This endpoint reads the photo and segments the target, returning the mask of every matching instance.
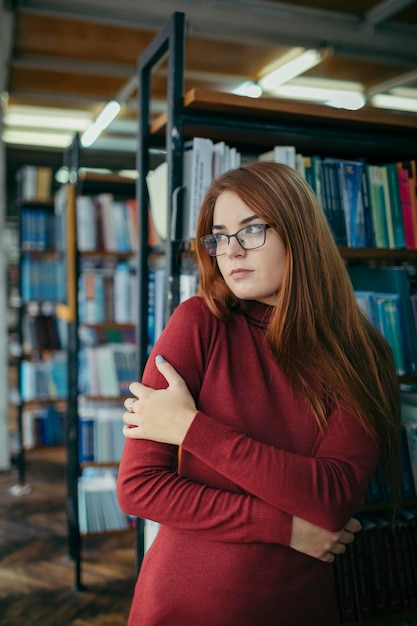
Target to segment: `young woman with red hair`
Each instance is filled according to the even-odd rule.
[[[141,382],[132,382],[124,416],[126,443],[119,471],[118,494],[121,507],[130,514],[162,524],[140,570],[128,626],[337,626],[339,616],[332,563],[345,549],[361,526],[354,518],[379,459],[383,463],[394,495],[400,483],[399,438],[399,391],[390,347],[359,311],[350,280],[324,215],[310,187],[289,167],[272,163],[254,163],[226,173],[213,182],[202,205],[196,236],[196,250],[200,273],[200,294],[182,303],[173,314],[150,356]]]

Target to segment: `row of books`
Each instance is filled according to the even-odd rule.
[[[31,254],[23,253],[21,257],[21,296],[24,302],[28,302],[32,300],[42,300],[56,302],[64,302],[66,299],[66,270],[64,262],[59,259],[36,258]]]
[[[28,449],[40,446],[47,446],[62,445],[64,442],[64,425],[65,413],[57,408],[55,405],[45,405],[38,408],[23,411],[22,416],[22,428],[23,448]]]
[[[363,159],[349,160],[330,158],[323,158],[317,155],[307,156],[297,153],[294,146],[275,146],[273,150],[259,156],[259,160],[269,160],[284,163],[294,168],[307,180],[319,199],[332,229],[338,245],[352,247],[370,247],[396,249],[406,248],[413,249],[417,248],[417,181],[416,160],[411,160],[392,163],[374,164],[367,162]]]
[[[340,605],[341,623],[353,623],[368,619],[380,618],[399,613],[413,611],[417,608],[417,508],[407,507],[400,510],[393,523],[393,512],[369,513],[357,515],[362,525],[362,530],[355,535],[355,541],[348,546],[345,553],[336,557],[335,567],[338,595]]]
[[[148,280],[148,344],[149,352],[160,335],[165,325],[164,310],[166,299],[166,271],[165,267],[153,267],[149,269]],[[194,259],[184,256],[181,262],[181,269],[179,277],[179,301],[182,302],[197,293],[198,285],[198,271]]]
[[[48,360],[38,361],[22,360],[20,364],[20,390],[22,401],[57,399],[63,399],[67,397],[68,389],[68,378],[67,357],[65,352],[52,352]]]
[[[114,343],[94,346],[86,346],[81,349],[79,355],[79,392],[87,396],[106,397],[118,397],[128,394],[128,388],[130,383],[138,378],[136,345],[128,343]]]
[[[374,267],[368,267],[350,266],[348,270],[359,304],[374,325],[384,334],[391,346],[399,375],[412,375],[417,373],[417,338],[415,318],[412,305],[409,276],[406,266]]]
[[[194,137],[191,141],[185,144],[183,166],[183,174],[184,190],[181,216],[182,232],[179,236],[187,240],[194,239],[196,224],[203,199],[213,179],[225,171],[239,167],[241,160],[241,155],[234,147],[230,147],[222,141],[215,143],[208,138]],[[151,218],[157,234],[162,241],[170,237],[175,238],[175,233],[167,233],[168,223],[168,198],[167,163],[162,163],[155,170],[151,170],[146,177],[151,209]],[[180,215],[176,206],[177,213],[173,217],[173,226],[175,229]]]
[[[88,346],[93,346],[108,343],[128,343],[135,344],[136,332],[134,324],[116,325],[111,324],[109,325],[95,326],[81,325],[79,328],[79,336],[81,345]]]
[[[67,344],[67,325],[60,319],[52,314],[37,314],[33,315],[29,312],[25,312],[22,321],[22,345],[24,354],[34,351],[59,350],[66,348]]]
[[[129,253],[138,251],[138,231],[137,204],[135,200],[117,201],[112,194],[103,193],[95,196],[82,195],[77,197],[76,202],[77,243],[79,251],[93,251],[102,250],[110,252]]]
[[[165,324],[164,315],[164,309],[166,294],[166,288],[165,284],[166,278],[166,271],[164,267],[155,267],[149,269],[148,278],[148,350],[150,351],[163,330]]]
[[[50,200],[52,193],[52,169],[48,167],[29,165],[25,165],[17,172],[18,194],[19,199],[26,201],[45,201]]]
[[[358,304],[367,317],[386,339],[390,345],[393,353],[397,374],[403,376],[406,372],[406,364],[405,359],[406,347],[401,318],[401,304],[399,294],[383,293],[372,291],[355,291],[355,296]]]
[[[124,411],[122,403],[108,405],[102,402],[95,402],[93,403],[83,403],[79,411],[79,459],[80,463],[92,462],[103,463],[116,463],[120,461],[124,445],[125,438],[122,431],[123,423],[121,418]]]
[[[132,527],[133,523],[132,519],[125,515],[121,510],[118,504],[116,493],[116,471],[112,468],[106,468],[88,467],[83,469],[82,473],[78,480],[77,488],[79,529],[82,534],[110,531],[125,530]]]
[[[56,249],[55,215],[52,209],[39,207],[35,208],[28,208],[26,207],[21,209],[21,247],[23,250],[46,251]]]
[[[107,322],[124,323],[135,323],[137,319],[137,280],[136,271],[133,265],[126,262],[116,262],[113,266],[103,265],[99,263],[93,264],[90,259],[90,264],[85,263],[79,276],[78,287],[79,319],[81,323],[94,324]]]

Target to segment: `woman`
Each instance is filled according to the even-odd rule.
[[[340,622],[331,565],[361,527],[353,517],[380,457],[396,492],[399,481],[399,407],[397,379],[390,348],[359,311],[348,275],[324,216],[310,187],[289,167],[272,163],[257,163],[228,172],[213,182],[203,203],[197,228],[196,249],[200,272],[200,295],[183,302],[174,312],[145,369],[143,381],[129,386],[134,397],[125,402],[124,431],[127,439],[119,472],[118,495],[121,506],[128,514],[161,522],[161,529],[145,557],[137,583],[129,621],[129,626],[334,626]]]

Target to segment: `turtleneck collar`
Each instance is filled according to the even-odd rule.
[[[247,317],[250,322],[259,327],[266,329],[268,325],[275,307],[253,300],[247,302],[247,305],[244,311],[245,316]]]

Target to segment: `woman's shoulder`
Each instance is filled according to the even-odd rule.
[[[170,322],[182,327],[186,326],[191,333],[193,328],[198,328],[200,334],[206,331],[210,334],[219,330],[219,326],[225,324],[211,310],[203,297],[195,295],[189,298],[180,303],[173,313]]]
[[[190,318],[190,320],[198,316],[202,318],[215,318],[215,317],[207,305],[204,299],[200,296],[195,295],[181,302],[175,310],[173,315],[179,316],[177,315],[185,316]]]

